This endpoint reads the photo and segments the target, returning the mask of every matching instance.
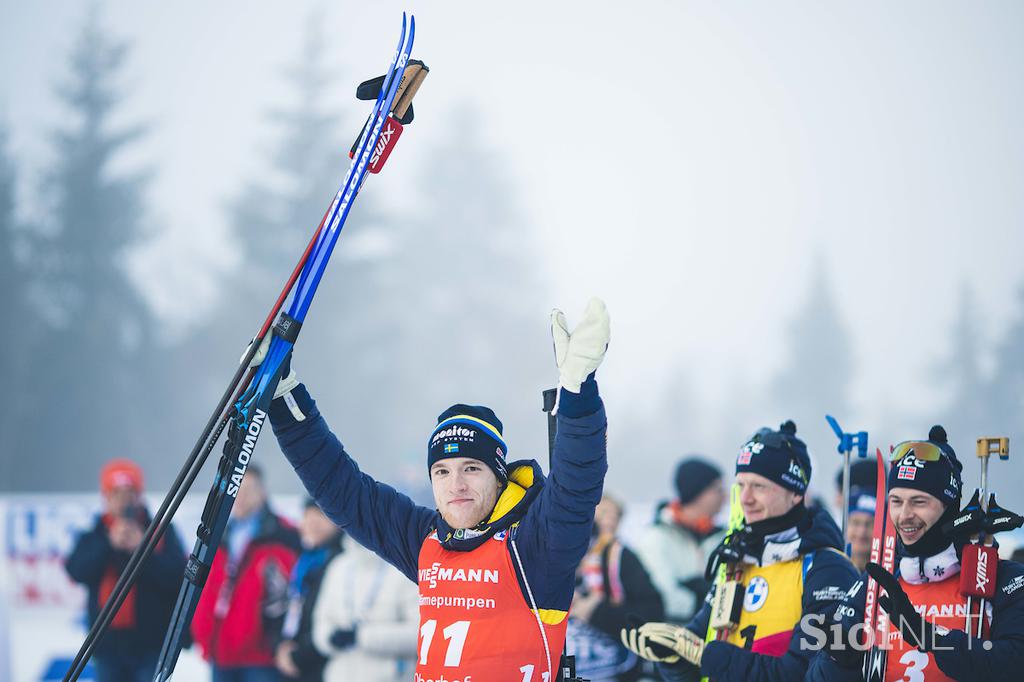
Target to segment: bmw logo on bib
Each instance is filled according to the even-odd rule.
[[[758,611],[765,603],[768,596],[769,588],[767,580],[760,576],[755,576],[751,581],[746,590],[744,597],[743,607],[745,611],[750,612]]]

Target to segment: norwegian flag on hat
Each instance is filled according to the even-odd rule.
[[[917,471],[917,467],[912,465],[903,465],[898,468],[897,478],[905,480],[915,480]]]

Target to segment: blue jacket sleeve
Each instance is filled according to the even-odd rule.
[[[1000,561],[998,565],[998,589],[992,601],[993,613],[990,632],[987,641],[970,637],[963,630],[953,630],[947,635],[940,638],[933,652],[937,665],[943,673],[956,680],[984,680],[992,682],[999,680],[1019,680],[1024,666],[1024,566],[1015,562]]]
[[[279,445],[308,492],[328,517],[347,532],[352,538],[396,567],[411,580],[416,581],[418,557],[422,542],[435,525],[436,511],[416,505],[410,498],[362,473],[329,428],[304,386],[300,384],[291,394],[297,409],[305,417],[299,421],[283,398],[274,399],[269,414]]]
[[[536,597],[539,608],[567,610],[572,598],[576,567],[589,546],[595,509],[600,500],[607,466],[606,435],[606,414],[597,393],[596,383],[592,377],[584,385],[579,395],[562,392],[550,474],[544,487],[527,512],[516,536],[525,574]],[[575,417],[580,411],[589,413]],[[580,402],[591,407],[580,407]]]
[[[701,673],[720,682],[784,682],[803,679],[812,658],[820,648],[821,622],[858,578],[856,570],[845,556],[828,550],[818,550],[805,578],[802,599],[802,615],[793,632],[789,647],[785,654],[779,657],[755,653],[726,642],[711,642],[707,645],[701,663]],[[814,616],[813,622],[807,616]]]

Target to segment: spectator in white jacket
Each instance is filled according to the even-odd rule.
[[[348,542],[344,552],[333,559],[327,566],[313,613],[313,640],[316,647],[328,660],[323,675],[324,682],[340,682],[352,680],[363,682],[387,682],[410,679],[414,670],[419,620],[417,587],[396,569],[371,552],[354,542]]]
[[[710,585],[705,579],[705,567],[708,555],[722,537],[722,529],[715,526],[714,520],[726,499],[720,468],[698,457],[691,457],[681,461],[677,467],[675,481],[677,495],[674,499],[661,503],[657,509],[653,525],[647,528],[635,548],[652,581],[662,597],[666,620],[682,624],[689,622],[699,609]]]

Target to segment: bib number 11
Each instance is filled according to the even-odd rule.
[[[519,669],[523,674],[522,682],[534,682],[533,675],[535,668],[534,664],[528,664],[523,666]],[[550,682],[550,673],[546,671],[541,672],[542,678],[541,682]]]
[[[460,665],[463,651],[471,621],[456,621],[442,630],[443,638],[449,642],[446,650],[443,665],[447,667],[456,667]],[[437,622],[434,618],[424,622],[420,629],[421,641],[419,651],[419,665],[427,665],[430,646],[436,631]]]

